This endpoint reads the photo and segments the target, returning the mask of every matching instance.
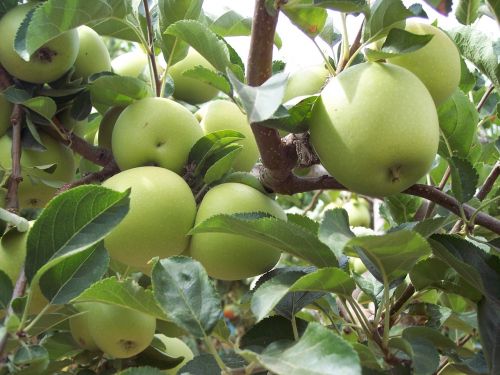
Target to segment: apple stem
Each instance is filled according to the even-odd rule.
[[[19,232],[26,232],[29,228],[29,221],[24,218],[19,216],[14,213],[9,211],[2,208],[0,208],[0,220],[2,220],[16,227]]]
[[[390,175],[391,177],[391,181],[392,183],[396,183],[400,181],[400,174],[401,166],[395,166],[397,167],[393,167],[389,168]]]

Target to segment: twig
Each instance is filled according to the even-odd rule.
[[[314,209],[316,206],[320,197],[323,192],[323,190],[319,190],[317,191],[316,191],[312,198],[311,203],[310,201],[309,205],[304,208],[303,213],[305,214],[310,211]]]
[[[156,57],[154,53],[154,35],[148,0],[143,0],[144,7],[146,18],[147,27],[148,35],[148,43],[147,50],[150,62],[152,67],[154,78],[156,94],[158,97],[161,96],[162,84],[161,80],[159,76],[156,61]]]
[[[62,186],[62,187],[58,189],[57,194],[61,193],[75,187],[98,182],[101,182],[114,175],[120,171],[120,170],[115,161],[113,160],[100,171],[88,174],[80,179],[66,184]]]
[[[495,85],[491,84],[480,100],[477,106],[477,111],[479,112],[482,108],[486,102],[489,96],[493,91],[494,90],[494,86]]]
[[[23,112],[21,106],[15,103],[10,119],[12,130],[12,147],[11,151],[12,159],[12,170],[8,180],[6,202],[6,208],[14,213],[18,211],[19,207],[18,196],[18,187],[23,179],[21,173],[21,166],[20,162],[22,150],[21,145],[21,135],[23,116]]]
[[[451,174],[451,170],[450,166],[448,166],[437,188],[442,191],[444,188]],[[436,203],[431,201],[428,206],[424,218],[430,218],[434,210]]]

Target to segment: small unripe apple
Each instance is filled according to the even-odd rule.
[[[239,235],[219,233],[201,233],[193,235],[190,246],[189,255],[200,262],[211,277],[223,280],[237,280],[259,275],[272,269],[279,260],[281,253],[279,249],[256,240]],[[238,213],[261,212],[267,213],[281,220],[286,220],[286,215],[283,210],[274,200],[255,189],[240,183],[226,183],[214,187],[206,194],[199,206],[195,224],[200,223],[209,218],[218,214],[233,214]]]
[[[428,172],[436,155],[439,141],[439,126],[437,112],[432,98],[424,84],[413,74],[407,70],[396,65],[376,63],[363,63],[348,68],[331,80],[323,90],[313,109],[310,125],[311,142],[323,165],[330,174],[351,191],[372,196],[385,196],[401,192],[416,182]]]
[[[370,227],[371,217],[370,211],[367,206],[360,202],[356,200],[350,200],[343,205],[343,208],[347,211],[349,218],[349,225],[356,227],[361,226],[366,227]]]
[[[388,62],[406,68],[415,74],[425,85],[431,94],[437,107],[444,102],[457,88],[459,84],[461,76],[461,65],[459,52],[455,44],[447,34],[438,28],[432,25],[424,23],[420,20],[414,19],[410,19],[406,21],[405,30],[418,35],[430,34],[434,36],[425,46],[413,52],[396,57],[388,59]]]
[[[51,82],[59,78],[67,72],[75,62],[78,53],[79,43],[78,34],[76,29],[65,32],[48,42],[41,47],[31,56],[29,61],[23,60],[14,49],[14,43],[16,34],[19,27],[27,14],[37,3],[27,3],[13,8],[4,15],[0,20],[0,34],[2,37],[2,43],[0,43],[0,63],[11,75],[25,81],[33,83],[40,83]]]
[[[172,337],[168,337],[162,334],[157,334],[156,337],[164,344],[165,348],[164,352],[170,357],[175,358],[184,357],[183,361],[179,364],[173,368],[164,370],[162,372],[168,375],[176,375],[181,368],[188,362],[194,358],[194,355],[190,348],[181,340],[178,338]]]
[[[123,170],[141,166],[158,166],[169,169],[177,173],[181,172],[187,161],[190,150],[197,140],[203,136],[203,132],[198,122],[192,113],[181,105],[171,100],[163,98],[145,98],[131,104],[121,113],[116,121],[112,134],[112,151],[118,166]]]
[[[190,188],[182,178],[173,172],[163,168],[155,167],[140,167],[120,172],[104,182],[102,186],[119,191],[124,191],[131,187],[130,206],[128,214],[112,231],[104,240],[105,246],[112,258],[127,265],[141,269],[147,267],[148,261],[154,257],[164,258],[182,253],[188,245],[189,239],[187,234],[193,226],[196,213],[196,203]]]
[[[3,136],[10,127],[11,126],[10,122],[10,118],[12,111],[13,105],[5,99],[4,95],[0,93],[0,137]]]
[[[99,34],[92,29],[86,26],[81,26],[77,29],[80,43],[78,54],[74,66],[75,70],[72,78],[82,78],[86,79],[93,74],[105,71],[111,71],[111,61],[109,53]]]
[[[128,52],[120,55],[113,59],[111,63],[114,72],[119,75],[124,76],[128,76],[132,77],[137,78],[143,74],[147,66],[148,62],[148,58],[146,54],[140,50],[136,50],[134,51]]]
[[[110,356],[116,358],[129,358],[141,352],[148,347],[154,336],[156,324],[155,318],[142,312],[119,306],[95,302],[89,302],[86,307],[88,310],[87,317],[89,324],[89,332],[97,347]]]
[[[205,134],[221,130],[232,130],[237,131],[243,134],[245,138],[237,143],[244,147],[236,158],[233,164],[233,169],[237,171],[250,171],[258,160],[259,156],[259,151],[251,128],[248,122],[246,115],[241,111],[237,105],[232,102],[225,100],[217,100],[209,102],[206,107],[197,112],[197,116],[200,121],[200,124]]]
[[[99,349],[98,348],[92,337],[90,333],[90,323],[88,319],[88,312],[91,305],[89,307],[87,303],[79,303],[74,305],[75,308],[80,314],[73,316],[69,319],[70,332],[75,341],[84,349],[91,351],[95,351]]]
[[[295,72],[290,75],[286,86],[283,101],[284,103],[296,97],[312,95],[319,93],[324,85],[329,75],[329,71],[322,65],[318,65],[305,68]]]
[[[188,52],[187,56],[182,60],[173,65],[168,71],[174,82],[174,92],[173,97],[176,99],[182,100],[191,104],[198,104],[206,102],[212,99],[217,95],[218,91],[215,87],[196,79],[188,77],[183,75],[184,72],[199,66],[215,71],[214,67],[202,56],[195,50],[191,48]]]

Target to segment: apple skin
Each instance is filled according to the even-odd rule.
[[[351,226],[358,227],[360,226],[370,228],[371,217],[369,209],[365,205],[358,201],[354,200],[350,200],[342,206],[347,211],[349,218],[349,223]]]
[[[119,306],[95,302],[88,302],[87,305],[88,310],[87,317],[89,324],[89,333],[100,350],[114,358],[129,358],[141,352],[148,347],[154,337],[156,322],[154,317],[138,311]]]
[[[127,76],[137,78],[142,75],[146,68],[148,63],[148,58],[146,54],[140,50],[136,50],[122,54],[115,58],[111,61],[111,65],[114,73],[123,76]]]
[[[65,32],[48,42],[32,55],[28,62],[23,60],[14,49],[14,42],[17,31],[27,13],[37,4],[31,3],[27,3],[13,8],[0,19],[0,35],[2,35],[2,43],[0,43],[0,64],[12,75],[24,81],[41,84],[47,82],[51,82],[59,78],[63,75],[71,68],[75,61],[78,53],[79,45],[78,33],[76,29]]]
[[[188,233],[192,227],[196,216],[196,203],[190,188],[182,178],[173,172],[163,168],[155,167],[138,167],[117,174],[104,182],[102,186],[122,192],[131,187],[130,206],[128,214],[112,231],[104,240],[105,246],[112,258],[127,265],[141,269],[148,267],[147,262],[154,257],[164,258],[182,253],[187,248],[189,241]]]
[[[200,120],[200,124],[205,134],[227,129],[237,131],[243,134],[246,138],[236,143],[244,147],[236,158],[233,164],[234,171],[250,171],[257,161],[260,155],[252,130],[245,115],[241,111],[237,105],[232,102],[225,100],[217,100],[209,102],[206,107],[197,112],[197,116]]]
[[[400,56],[388,59],[387,62],[406,68],[416,75],[425,85],[431,94],[437,107],[443,103],[458,87],[461,76],[461,65],[459,52],[455,44],[446,33],[436,27],[414,19],[406,20],[405,30],[418,35],[430,34],[434,36],[427,45],[413,52]]]
[[[326,81],[329,76],[329,71],[322,65],[316,65],[318,66],[313,66],[302,69],[291,74],[288,79],[283,100],[284,103],[296,97],[303,96],[313,95],[320,92]]]
[[[164,352],[170,357],[175,358],[184,357],[183,361],[174,368],[168,369],[161,371],[165,374],[170,375],[176,375],[181,368],[188,362],[194,358],[194,355],[190,348],[181,340],[178,338],[172,337],[168,337],[162,334],[157,334],[156,337],[164,344],[165,348]]]
[[[222,280],[238,280],[259,275],[268,271],[274,267],[280,258],[281,253],[279,249],[265,244],[257,240],[250,239],[240,235],[217,233],[200,233],[192,236],[189,252],[190,256],[202,263],[209,275],[214,278]],[[282,220],[286,220],[286,215],[281,207],[272,199],[253,188],[240,183],[226,183],[214,187],[206,194],[198,208],[195,224],[199,224],[210,217],[219,214],[227,214],[257,212],[262,212],[270,214]]]
[[[91,351],[95,351],[99,349],[91,335],[90,332],[88,317],[88,312],[91,307],[86,304],[88,303],[79,303],[74,305],[75,309],[81,314],[73,316],[69,320],[70,331],[72,336],[79,346],[87,350]]]
[[[191,148],[203,134],[202,130],[193,114],[183,106],[171,100],[162,98],[145,98],[131,104],[121,113],[116,122],[112,134],[112,150],[116,161],[121,170],[148,165],[159,166],[180,173],[185,165]]]
[[[59,184],[71,181],[74,177],[76,169],[73,154],[71,150],[44,133],[39,132],[41,139],[47,149],[46,151],[39,151],[23,149],[21,156],[21,168],[23,180],[19,185],[18,195],[20,208],[43,208],[56,192],[57,187],[44,184],[39,180],[42,179],[52,184]],[[8,170],[12,168],[11,154],[10,153],[12,141],[8,135],[4,135],[0,140],[0,166]],[[50,165],[56,163],[56,169],[52,174],[32,167]]]
[[[190,48],[186,57],[172,66],[168,71],[174,82],[174,90],[173,97],[176,99],[182,100],[191,104],[197,104],[204,103],[212,99],[220,92],[212,86],[196,79],[183,76],[184,72],[192,69],[200,65],[205,68],[216,71],[210,63],[194,49]]]
[[[321,95],[313,109],[310,121],[310,140],[323,165],[330,174],[351,191],[371,196],[386,196],[398,193],[408,188],[428,172],[437,152],[439,140],[439,124],[435,105],[428,91],[421,81],[412,73],[405,69],[391,64],[371,63],[362,63],[349,68],[331,80],[323,90]]]
[[[12,111],[13,105],[5,99],[4,95],[0,93],[0,137],[3,136],[10,127],[11,126],[10,122],[10,118]]]
[[[118,118],[125,108],[126,107],[122,107],[116,106],[108,109],[104,115],[100,123],[97,137],[99,146],[110,150],[112,149],[112,133],[116,122]]]
[[[111,61],[109,53],[104,43],[99,34],[89,27],[85,26],[81,26],[77,28],[80,43],[78,54],[74,66],[75,70],[72,78],[82,78],[86,79],[93,74],[105,71],[111,71]]]

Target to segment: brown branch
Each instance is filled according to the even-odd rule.
[[[114,175],[120,171],[120,170],[115,161],[111,160],[109,164],[104,167],[101,171],[90,173],[86,175],[80,179],[66,184],[62,186],[62,187],[58,189],[57,194],[60,194],[70,189],[75,187],[99,182],[99,183]]]
[[[22,108],[19,104],[15,104],[10,119],[12,130],[12,147],[11,151],[12,159],[12,170],[8,180],[7,185],[6,208],[12,212],[17,213],[19,209],[18,192],[18,187],[23,179],[21,173],[21,164],[20,162],[22,150],[21,145],[21,135],[23,116],[23,112]]]
[[[153,29],[148,0],[143,0],[144,10],[145,10],[146,20],[148,35],[148,43],[147,50],[149,58],[153,72],[156,92],[156,96],[160,97],[161,95],[162,84],[158,72],[154,50],[154,34]]]
[[[494,86],[495,85],[491,84],[480,100],[477,106],[477,111],[479,112],[482,108],[486,102],[488,98],[493,91],[494,90]]]
[[[477,192],[476,197],[481,201],[483,201],[489,193],[493,187],[500,174],[500,162],[497,162],[488,176],[480,190]]]

